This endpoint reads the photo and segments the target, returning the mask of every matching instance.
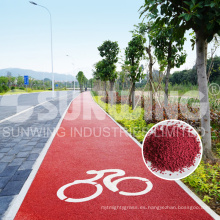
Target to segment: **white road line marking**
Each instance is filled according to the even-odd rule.
[[[10,119],[19,115],[30,110],[35,108],[36,107],[44,104],[53,100],[68,96],[69,94],[55,98],[52,98],[48,101],[46,101],[37,105],[31,107],[15,114],[4,119],[0,120],[0,124],[4,122],[5,121],[10,120]]]

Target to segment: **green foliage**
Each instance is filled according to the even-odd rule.
[[[216,153],[219,158],[220,158],[220,143],[217,143],[214,148],[214,152]]]
[[[83,72],[81,71],[80,70],[76,76],[77,80],[79,83],[81,92],[82,92],[82,88],[86,80],[86,79]]]
[[[164,23],[169,25],[173,25],[175,29],[175,33],[176,37],[183,37],[186,30],[192,28],[195,32],[200,31],[202,32],[204,40],[206,40],[206,38],[209,43],[213,39],[214,33],[220,35],[220,1],[212,0],[209,1],[205,0],[188,0],[184,1],[170,0],[169,1],[165,0],[145,0],[145,4],[142,6],[142,10],[141,15],[145,14],[145,16],[156,21],[156,25],[163,25]]]
[[[186,56],[186,52],[183,52],[183,47],[186,40],[186,38],[185,37],[181,38],[178,37],[174,34],[175,30],[175,26],[170,24],[169,25],[165,24],[155,24],[149,23],[149,25],[152,24],[148,29],[149,29],[149,36],[151,44],[154,46],[154,51],[155,55],[157,58],[159,63],[163,63],[163,67],[165,63],[166,64],[170,63],[170,68],[174,68],[175,67],[179,68],[183,63],[185,63]]]
[[[98,93],[97,92],[93,90],[94,91],[91,91],[92,96],[98,96]]]
[[[93,87],[94,81],[94,79],[93,78],[92,78],[88,80],[88,84],[92,90]]]
[[[20,87],[24,85],[24,77],[20,76],[18,76],[17,79],[17,85],[20,86]]]
[[[211,70],[210,77],[209,81],[212,82],[218,83],[220,86],[220,56],[215,56],[213,60],[213,66]],[[207,73],[211,64],[211,58],[207,60]]]
[[[170,75],[170,82],[172,85],[179,84],[185,85],[189,83],[189,82],[194,85],[197,85],[197,77],[196,70],[194,67],[193,69],[178,71],[177,71]]]
[[[118,59],[119,47],[117,42],[113,42],[109,40],[106,40],[98,49],[100,53],[100,56],[104,58],[103,60],[98,63],[99,67],[101,70],[100,72],[96,71],[97,72],[100,74],[100,79],[104,81],[108,81],[107,80],[114,82],[117,78],[116,65],[115,65],[118,61]]]
[[[2,85],[2,88],[4,92],[10,91],[9,90],[8,86],[4,85]]]
[[[106,61],[110,64],[112,64],[117,63],[118,59],[118,55],[119,51],[118,43],[117,42],[113,42],[109,40],[105,41],[99,48],[98,46],[99,53],[100,51],[100,56],[105,58]]]
[[[203,199],[203,201],[209,203],[212,198],[210,196],[206,195],[205,195]]]
[[[84,80],[84,73],[81,71],[79,71],[76,77],[78,82],[80,83],[78,84],[83,84]]]
[[[88,80],[85,76],[84,74],[83,83],[84,87],[87,88]]]
[[[211,199],[216,199],[214,200],[220,201],[220,180],[219,175],[220,171],[220,167],[218,164],[214,165],[204,164],[204,162],[201,162],[197,169],[196,169],[194,173],[183,179],[183,182],[189,184],[189,186],[193,187],[197,193],[201,194],[200,195],[203,199],[203,201],[209,203]]]
[[[108,81],[109,74],[108,76],[108,70],[106,68],[105,62],[102,60],[100,61],[95,64],[95,70],[93,74],[95,79],[98,80],[104,81]]]
[[[130,66],[129,77],[130,77],[132,82],[134,83],[139,81],[144,75],[141,67],[139,67],[140,61],[143,58],[145,49],[144,44],[146,41],[146,39],[141,35],[133,35],[133,36],[132,40],[128,43],[128,46],[125,51],[126,59],[125,64]]]
[[[188,84],[189,82],[194,85],[197,85],[197,79],[196,68],[195,66],[191,69],[187,70],[177,71],[170,75],[170,81],[172,85],[179,84]],[[219,56],[215,56],[213,60],[213,67],[211,71],[210,78],[210,83],[216,83],[220,84],[220,58]],[[207,60],[207,70],[208,70],[211,63],[211,58]]]
[[[1,76],[0,79],[0,85],[7,85],[8,81],[8,77]]]

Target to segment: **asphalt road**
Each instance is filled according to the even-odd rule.
[[[19,94],[13,95],[0,96],[0,121],[25,110],[29,108],[40,104],[53,99],[52,94],[52,92],[42,92],[40,93]],[[54,92],[54,99],[60,98],[68,95],[73,94],[73,91],[57,91],[59,92]],[[76,91],[75,93],[77,94],[80,92]]]

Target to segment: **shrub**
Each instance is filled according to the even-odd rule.
[[[135,137],[141,142],[142,142],[147,131],[149,130],[150,126],[147,126],[147,125],[144,119],[144,110],[139,106],[134,109],[136,110],[132,110],[132,109],[129,105],[125,104],[119,104],[113,105],[107,104],[100,99],[103,98],[99,96],[95,96],[94,99],[99,105],[113,117],[116,121],[124,126],[127,130],[130,133]]]
[[[92,95],[94,96],[98,96],[98,93],[95,91],[91,91]]]
[[[25,88],[23,87],[18,88],[21,90],[25,90]]]
[[[14,90],[15,88],[15,86],[13,86],[12,85],[11,90]]]
[[[2,88],[4,92],[7,92],[9,89],[9,87],[5,85],[3,85]]]
[[[203,201],[209,203],[210,199],[215,199],[216,201],[220,201],[220,194],[219,190],[220,186],[219,177],[220,168],[219,164],[213,165],[206,164],[202,161],[196,170],[192,174],[187,177],[183,179],[183,182],[188,184],[195,189],[196,192],[200,192],[201,197],[203,197]]]

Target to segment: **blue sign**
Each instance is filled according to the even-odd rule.
[[[56,84],[56,87],[58,87],[58,84]]]
[[[29,77],[28,76],[24,76],[24,85],[29,85]]]

